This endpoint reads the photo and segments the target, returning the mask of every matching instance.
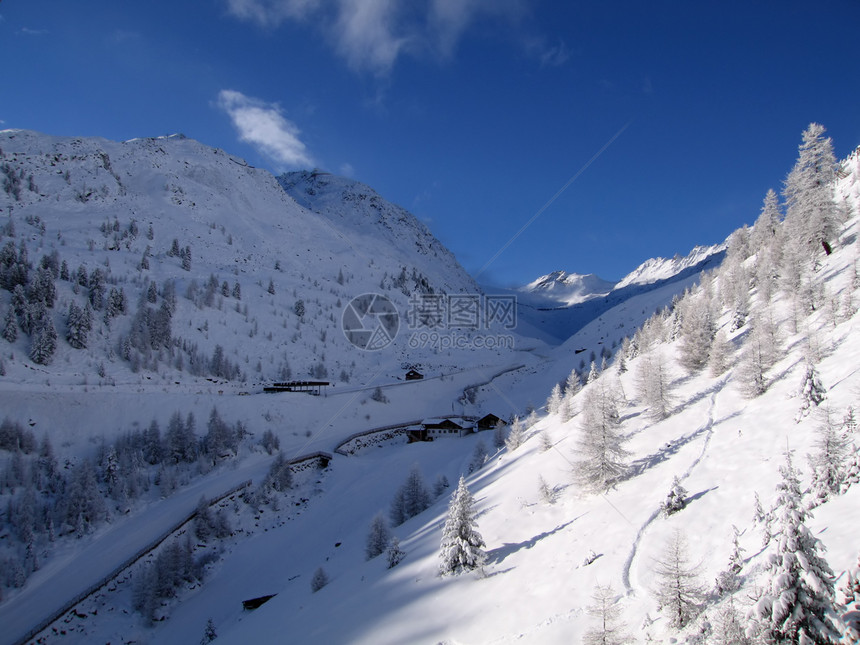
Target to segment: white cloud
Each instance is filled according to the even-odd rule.
[[[554,67],[561,66],[569,60],[571,53],[564,41],[560,39],[556,45],[549,45],[544,38],[539,37],[525,40],[526,51],[533,57],[539,61],[542,67]]]
[[[241,19],[253,21],[265,27],[275,27],[288,19],[302,19],[321,5],[321,0],[227,0],[227,7],[229,12]]]
[[[483,16],[517,19],[524,14],[525,0],[432,0],[424,6],[416,7],[398,0],[226,0],[229,12],[238,18],[256,23],[267,28],[276,27],[287,20],[313,22],[352,69],[382,75],[389,73],[399,57],[406,52],[415,55],[430,53],[446,57],[451,55],[469,26]]]
[[[253,98],[234,90],[222,90],[218,96],[218,106],[228,114],[239,134],[240,140],[254,146],[258,151],[271,159],[279,166],[292,168],[311,167],[315,164],[304,143],[299,139],[300,131],[296,125],[284,117],[280,106]]]
[[[398,4],[396,0],[339,0],[337,17],[333,35],[337,50],[347,61],[350,66],[357,70],[367,70],[378,73],[387,73],[393,66],[399,54],[409,39],[407,36],[395,34],[397,16],[395,14]]]

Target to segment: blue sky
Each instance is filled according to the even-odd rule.
[[[558,268],[617,280],[648,257],[686,254],[694,245],[720,242],[732,229],[755,220],[768,187],[778,189],[794,161],[802,130],[813,120],[826,126],[840,158],[860,144],[860,91],[856,43],[860,4],[854,0],[719,2],[660,1],[564,2],[509,0],[180,0],[135,3],[115,0],[7,0],[0,4],[0,56],[5,62],[0,95],[0,127],[32,129],[52,134],[124,139],[181,132],[208,145],[223,148],[273,172],[315,166],[359,179],[418,215],[480,281],[503,285],[524,283]],[[487,266],[489,262],[538,211],[540,215]],[[575,175],[567,189],[542,211],[547,202]]]

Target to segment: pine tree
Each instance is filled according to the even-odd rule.
[[[212,617],[208,618],[204,629],[204,633],[200,641],[200,645],[206,645],[213,641],[217,638],[217,634]]]
[[[710,640],[708,642],[714,645],[751,645],[752,641],[745,633],[744,624],[735,606],[733,597],[729,596],[713,622],[713,629]]]
[[[590,384],[597,380],[600,375],[600,372],[594,360],[591,360],[589,371],[586,380],[586,384]]]
[[[685,508],[687,503],[687,491],[680,482],[679,478],[676,475],[673,479],[672,486],[662,507],[664,513],[667,517]]]
[[[813,472],[811,489],[812,495],[811,505],[816,506],[826,501],[832,496],[840,494],[846,477],[845,467],[849,446],[848,437],[838,431],[832,420],[829,408],[819,408],[819,418],[816,430],[816,439],[814,445],[817,451],[810,458]]]
[[[688,560],[686,539],[680,532],[676,531],[666,549],[655,570],[660,585],[655,591],[655,596],[661,609],[668,619],[670,626],[676,629],[682,629],[699,613],[704,594],[698,580],[698,574],[695,568],[690,566]]]
[[[739,532],[736,526],[733,525],[733,547],[727,567],[718,576],[716,582],[716,593],[720,596],[727,594],[732,594],[740,588],[741,582],[739,574],[743,566],[743,558],[742,554],[744,550],[740,545],[739,540]]]
[[[388,567],[390,569],[398,565],[406,555],[406,552],[400,548],[400,540],[395,536],[392,538],[386,551]]]
[[[523,422],[516,416],[515,416],[510,427],[507,437],[505,439],[505,446],[509,452],[516,450],[525,440]]]
[[[328,584],[329,580],[328,576],[323,568],[319,567],[315,572],[312,578],[311,583],[311,589],[312,593],[316,593]]]
[[[404,483],[396,494],[391,506],[390,513],[392,525],[397,526],[409,519],[429,508],[432,501],[419,467],[415,465]]]
[[[812,406],[818,406],[827,398],[826,389],[822,384],[817,371],[814,365],[811,361],[807,361],[806,366],[799,393],[801,400],[800,408],[795,418],[798,423],[809,414]]]
[[[291,488],[293,483],[292,470],[288,461],[284,456],[283,452],[279,451],[272,464],[269,469],[266,479],[266,484],[273,490],[279,492],[284,492]]]
[[[595,491],[606,491],[626,470],[625,459],[629,453],[623,448],[623,438],[620,428],[620,421],[615,394],[604,380],[601,380],[586,391],[583,397],[580,436],[577,446],[578,456],[576,476],[585,488]]]
[[[86,348],[88,343],[88,337],[91,327],[91,317],[89,313],[89,302],[86,309],[80,307],[75,301],[71,301],[69,307],[67,318],[67,332],[66,339],[73,348],[78,349]]]
[[[14,343],[18,335],[18,322],[13,308],[9,307],[6,311],[3,319],[2,330],[0,333],[4,339],[11,343]]]
[[[485,443],[480,439],[475,446],[469,468],[471,473],[478,470],[484,466],[488,458],[488,452]]]
[[[624,645],[635,641],[627,632],[627,628],[624,624],[621,617],[621,610],[617,603],[617,595],[611,585],[601,585],[596,585],[592,594],[592,604],[587,607],[587,614],[594,619],[596,626],[589,628],[584,635],[582,641],[583,645]]]
[[[365,551],[366,557],[369,560],[385,552],[389,545],[391,540],[391,533],[387,523],[381,513],[375,516],[371,524],[367,538]]]
[[[753,318],[745,338],[741,354],[739,369],[739,378],[742,389],[747,396],[754,397],[763,393],[767,388],[767,382],[766,373],[777,359],[779,348],[779,337],[775,326],[770,317],[769,312],[765,312]]]
[[[716,333],[712,342],[708,358],[709,370],[712,376],[720,376],[728,369],[729,365],[731,346],[723,331],[719,329]]]
[[[804,132],[797,162],[786,179],[784,193],[786,204],[786,216],[785,221],[788,237],[799,240],[805,253],[818,254],[822,249],[829,255],[838,226],[838,213],[833,193],[833,182],[835,178],[836,163],[830,138],[824,137],[825,127],[812,122]]]
[[[552,389],[546,405],[548,414],[558,414],[561,408],[563,402],[563,398],[561,386],[557,383]]]
[[[843,605],[846,611],[842,617],[845,623],[846,631],[845,636],[850,639],[850,642],[860,642],[860,558],[858,558],[858,563],[856,567],[848,570],[845,584],[840,590],[843,596]]]
[[[474,500],[466,485],[465,479],[461,476],[457,488],[452,496],[443,530],[440,551],[440,561],[439,569],[440,575],[456,575],[467,571],[481,568],[486,560],[484,540],[478,532],[475,520]]]
[[[35,363],[45,365],[50,363],[57,346],[57,333],[52,320],[43,302],[36,303],[34,311],[31,315],[32,319],[31,343],[29,356]]]
[[[661,420],[669,416],[669,412],[672,402],[670,392],[670,379],[667,365],[662,353],[658,350],[652,350],[639,359],[636,384],[640,399],[647,409],[648,416],[655,420]]]
[[[715,326],[708,306],[703,306],[702,298],[688,295],[682,302],[680,309],[681,318],[680,333],[680,363],[690,374],[700,371],[707,363],[715,332]]]
[[[200,497],[196,510],[196,515],[194,519],[194,534],[197,539],[204,543],[213,535],[214,521],[210,506],[210,502],[203,496]]]
[[[804,505],[799,473],[792,464],[791,453],[787,451],[785,465],[780,468],[782,480],[777,486],[779,515],[776,551],[770,556],[767,566],[767,574],[762,593],[751,612],[750,617],[755,623],[754,627],[767,642],[811,643],[822,644],[839,642],[839,634],[827,614],[832,610],[834,601],[834,576],[829,566],[820,554],[825,548],[806,526],[809,514]]]
[[[755,222],[751,236],[751,242],[754,252],[760,253],[770,245],[777,235],[782,218],[779,206],[778,198],[774,190],[769,189],[764,199],[762,209],[759,216]]]

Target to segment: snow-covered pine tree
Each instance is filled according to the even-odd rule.
[[[677,512],[686,507],[687,499],[686,501],[687,491],[680,482],[681,481],[676,475],[673,479],[672,486],[662,507],[664,514],[668,516]]]
[[[715,328],[709,306],[703,306],[702,297],[688,294],[680,304],[679,313],[681,317],[680,338],[680,364],[691,374],[699,371],[707,364],[709,352],[714,338]]]
[[[590,384],[597,380],[600,375],[600,371],[593,359],[590,364],[589,372],[586,379],[586,384]]]
[[[328,584],[329,580],[328,575],[322,567],[319,567],[315,572],[311,580],[311,589],[312,593],[316,593]]]
[[[818,406],[827,398],[826,388],[823,386],[817,370],[812,361],[807,361],[805,367],[804,374],[799,391],[801,402],[799,410],[794,420],[798,423],[808,415],[813,406]]]
[[[832,421],[830,411],[826,406],[818,409],[819,420],[816,428],[815,453],[809,457],[812,469],[812,477],[810,506],[815,507],[826,501],[832,496],[840,494],[845,480],[845,465],[848,454],[849,441],[847,437],[839,431]]]
[[[669,410],[672,404],[670,389],[670,377],[667,363],[660,349],[654,349],[640,357],[636,375],[636,385],[639,397],[642,403],[647,409],[647,414],[651,419],[658,420],[664,419],[669,416]]]
[[[797,162],[786,179],[783,193],[786,204],[786,214],[785,221],[788,237],[799,240],[805,253],[819,254],[822,250],[829,255],[838,229],[838,212],[834,198],[833,188],[836,166],[831,139],[824,136],[825,128],[818,123],[811,123],[803,133]]]
[[[31,315],[32,322],[31,341],[29,356],[37,364],[46,365],[50,363],[57,346],[57,333],[50,315],[44,303],[40,301],[33,305],[34,309]]]
[[[779,347],[779,338],[777,330],[769,311],[766,309],[753,317],[743,343],[738,371],[739,381],[744,393],[750,397],[758,396],[766,390],[768,385],[766,374],[777,358]]]
[[[547,430],[544,430],[539,433],[541,451],[545,452],[553,448],[554,443],[551,436]]]
[[[389,545],[391,538],[391,532],[385,519],[381,513],[378,513],[372,521],[367,538],[365,552],[367,560],[371,559],[386,551]]]
[[[440,497],[449,487],[450,485],[446,475],[440,474],[434,483],[433,492],[433,497],[436,498]]]
[[[212,617],[208,618],[205,626],[203,635],[201,638],[200,645],[206,645],[213,641],[217,638],[217,634]]]
[[[11,343],[14,343],[18,335],[18,321],[13,308],[10,306],[6,311],[3,319],[2,328],[0,331],[0,335],[6,340]]]
[[[712,622],[712,630],[708,640],[709,645],[751,645],[752,641],[745,633],[744,623],[734,603],[733,596],[729,596]]]
[[[843,418],[843,427],[846,433],[852,434],[856,432],[858,427],[858,423],[856,417],[855,411],[853,406],[849,405]]]
[[[538,480],[538,492],[542,502],[549,505],[553,504],[555,500],[555,491],[548,484],[545,480],[542,475],[539,475]]]
[[[455,575],[482,567],[486,561],[485,542],[478,531],[475,519],[474,500],[466,485],[465,478],[461,476],[457,488],[452,495],[443,531],[440,549],[440,560],[439,571],[440,575]]]
[[[749,615],[751,624],[747,632],[750,636],[757,635],[769,642],[809,643],[824,644],[838,642],[840,637],[828,614],[832,611],[834,600],[834,575],[828,564],[820,554],[825,548],[806,526],[809,513],[804,506],[799,473],[792,463],[791,452],[785,452],[785,465],[779,468],[783,479],[777,486],[779,512],[776,549],[769,559],[767,566],[767,577],[762,586],[762,593]]]
[[[563,396],[561,386],[560,384],[556,383],[552,389],[546,404],[547,413],[551,415],[558,414],[563,403]]]
[[[195,537],[199,540],[204,543],[212,536],[214,520],[210,508],[210,502],[202,495],[198,502],[193,528]]]
[[[579,373],[576,369],[573,369],[567,377],[564,390],[565,396],[572,397],[579,393],[582,388],[582,382]]]
[[[776,237],[782,219],[782,215],[779,206],[778,197],[773,189],[769,189],[766,194],[760,214],[755,223],[750,237],[750,241],[753,252],[759,253],[770,245]]]
[[[676,529],[661,559],[657,561],[655,570],[659,586],[654,591],[659,607],[665,614],[671,627],[675,629],[682,629],[699,613],[704,595],[703,590],[699,582],[697,569],[689,565],[686,539],[682,533]]]
[[[512,422],[507,436],[505,439],[505,446],[510,453],[515,450],[525,441],[523,423],[518,416],[515,416]]]
[[[483,440],[479,440],[475,446],[469,468],[471,473],[478,470],[484,466],[488,458],[488,453],[486,445]]]
[[[575,476],[585,488],[594,491],[606,491],[626,470],[625,459],[629,453],[623,448],[623,438],[620,428],[620,420],[616,402],[617,396],[605,379],[601,379],[584,393],[583,398],[579,440],[577,446],[577,458]]]
[[[417,463],[412,469],[409,475],[394,497],[390,511],[392,525],[397,526],[427,509],[430,505],[432,500]]]
[[[386,551],[387,561],[389,569],[393,568],[399,564],[407,554],[400,547],[400,541],[395,535],[391,540]]]
[[[86,348],[88,343],[88,337],[91,327],[91,316],[88,302],[86,309],[82,308],[73,300],[69,304],[67,319],[67,340],[72,347],[78,349]]]
[[[618,597],[611,585],[604,585],[596,584],[592,594],[592,604],[587,607],[587,614],[593,619],[595,624],[587,630],[582,639],[583,645],[624,645],[635,641],[627,632],[627,627],[624,623],[621,614],[621,609],[618,605]]]
[[[718,574],[715,587],[718,596],[722,596],[726,594],[732,594],[740,588],[741,582],[739,574],[743,566],[743,554],[744,549],[740,546],[739,539],[740,533],[736,526],[733,525],[733,545],[727,568]]]
[[[266,484],[273,490],[277,492],[286,492],[292,485],[292,470],[288,461],[285,457],[282,451],[279,450],[269,469],[266,479]]]
[[[846,582],[840,590],[842,594],[842,603],[845,609],[843,616],[843,620],[846,628],[845,636],[849,638],[852,643],[860,642],[860,557],[858,557],[858,563],[856,567],[847,571]]]
[[[720,376],[727,370],[730,364],[730,354],[732,347],[723,330],[718,330],[715,335],[711,346],[708,360],[709,364],[709,369],[712,376]]]

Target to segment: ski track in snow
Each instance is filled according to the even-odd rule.
[[[726,376],[711,395],[709,407],[705,424],[696,430],[694,434],[705,432],[705,439],[700,453],[683,474],[678,478],[680,483],[688,478],[706,454],[713,434],[713,428],[715,420],[716,397],[728,381]],[[635,594],[635,590],[630,581],[630,573],[643,536],[650,525],[661,515],[662,507],[657,507],[639,529],[623,568],[622,579],[627,595]]]

